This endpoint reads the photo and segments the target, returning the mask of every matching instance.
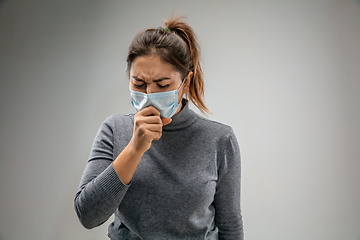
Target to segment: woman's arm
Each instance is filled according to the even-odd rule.
[[[114,160],[114,154],[113,125],[111,118],[107,119],[100,128],[94,141],[90,156],[81,180],[78,192],[75,197],[75,208],[80,221],[84,227],[89,229],[100,225],[108,219],[117,209],[126,193],[130,183],[143,154],[150,148],[152,141],[160,138],[162,133],[162,126],[171,122],[171,118],[160,118],[160,112],[153,107],[149,107],[140,111],[135,115],[134,120],[133,134],[130,141],[127,145]]]
[[[89,159],[81,179],[78,192],[76,194],[74,201],[75,209],[80,221],[85,228],[90,229],[100,225],[109,218],[120,204],[129,186],[122,183],[111,163],[113,162],[113,131],[111,123],[111,118],[108,118],[101,126],[96,136],[91,150]]]
[[[224,137],[219,145],[220,154],[218,156],[218,178],[216,192],[214,199],[215,215],[215,223],[219,230],[219,239],[223,239],[230,240],[230,239],[243,240],[243,225],[240,204],[240,179],[241,175],[240,154],[238,143],[232,129],[230,133],[225,139]]]

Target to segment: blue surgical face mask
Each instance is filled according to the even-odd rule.
[[[178,90],[183,86],[184,80],[178,89],[171,91],[164,92],[160,92],[148,94],[141,92],[134,91],[130,89],[131,101],[132,105],[139,111],[149,106],[154,106],[160,112],[160,116],[170,118],[175,114],[178,109],[180,105],[178,102]]]

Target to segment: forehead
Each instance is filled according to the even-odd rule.
[[[175,67],[170,64],[163,61],[159,56],[153,55],[147,55],[149,56],[144,56],[136,57],[133,61],[130,71],[131,75],[135,75],[142,78],[147,79],[145,78],[154,79],[152,78],[166,77],[173,78],[180,77],[180,72],[176,71]]]

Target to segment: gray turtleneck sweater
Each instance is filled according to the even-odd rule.
[[[101,225],[114,213],[115,217],[108,229],[108,236],[112,239],[148,239],[152,240],[171,239],[243,239],[243,229],[240,205],[240,156],[238,144],[231,127],[204,118],[190,110],[187,104],[182,111],[175,115],[171,123],[163,127],[162,137],[158,141],[153,141],[149,150],[143,155],[130,184],[125,186],[119,178],[111,164],[129,142],[132,136],[134,115],[114,115],[105,120],[97,134],[75,198],[75,208],[79,218],[84,227],[89,229]]]

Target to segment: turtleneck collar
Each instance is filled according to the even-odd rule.
[[[181,111],[176,114],[172,117],[172,122],[167,125],[166,124],[163,128],[164,131],[172,130],[176,130],[187,127],[188,126],[194,122],[197,118],[197,114],[189,108],[189,104],[184,98],[183,100],[183,104],[184,106]]]

